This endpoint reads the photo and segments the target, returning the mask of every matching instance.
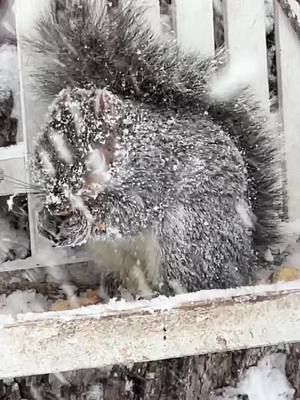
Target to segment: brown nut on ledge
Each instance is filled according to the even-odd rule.
[[[279,270],[273,273],[270,278],[272,283],[284,282],[288,282],[300,279],[300,270],[294,267],[284,267]]]
[[[55,311],[53,312],[69,310],[78,308],[97,304],[102,302],[103,301],[99,296],[97,292],[98,291],[89,291],[82,297],[78,297],[66,300],[59,300],[54,303],[50,309],[50,311]]]

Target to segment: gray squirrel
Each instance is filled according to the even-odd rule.
[[[225,66],[226,54],[222,51],[210,58],[184,53],[174,45],[165,44],[155,38],[143,19],[143,10],[129,4],[122,9],[109,7],[104,0],[51,0],[51,13],[44,13],[36,23],[34,36],[23,40],[30,52],[34,52],[36,63],[32,75],[38,93],[50,103],[49,113],[37,139],[34,158],[34,170],[38,183],[48,193],[39,214],[39,232],[57,246],[77,246],[88,241],[91,252],[101,267],[120,276],[125,286],[136,295],[147,296],[154,292],[170,294],[201,289],[234,287],[251,283],[256,270],[263,262],[262,255],[267,248],[280,240],[281,189],[279,184],[277,150],[264,111],[247,90],[240,91],[236,96],[220,101],[211,96],[210,81]]]

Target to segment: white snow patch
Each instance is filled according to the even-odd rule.
[[[22,313],[26,313],[31,312],[36,313],[40,313],[48,310],[48,302],[46,298],[42,294],[38,294],[34,291],[22,291],[18,290],[7,296],[5,295],[0,295],[0,314],[11,315],[16,315]]]
[[[63,373],[56,373],[54,374],[53,374],[58,381],[63,385],[67,385],[69,384],[67,380],[64,376]]]
[[[90,386],[90,387],[86,394],[86,400],[102,400],[104,396],[103,389],[102,385],[100,384],[96,385],[94,385]]]
[[[73,119],[78,136],[79,135],[81,131],[81,126],[82,116],[80,108],[80,106],[74,102],[71,102],[69,106],[70,111],[73,117]]]
[[[88,222],[91,223],[94,221],[94,218],[88,209],[84,204],[82,200],[79,196],[74,195],[71,193],[66,192],[66,198],[70,198],[69,199],[74,210],[77,210],[82,212]]]
[[[29,238],[23,230],[16,230],[12,228],[7,220],[0,216],[0,263],[4,261],[7,256],[9,250],[14,250],[15,254],[16,254],[16,258],[23,259],[27,256],[29,248]]]
[[[273,262],[274,260],[273,253],[272,255],[271,249],[268,248],[265,253],[264,255],[264,259],[269,262]]]
[[[224,388],[222,396],[215,396],[211,397],[211,400],[238,400],[240,395],[248,395],[248,400],[293,400],[295,391],[290,385],[285,374],[285,362],[286,356],[283,354],[273,354],[263,358],[258,364],[257,367],[253,367],[248,370],[236,388]]]
[[[119,229],[116,227],[108,225],[106,229],[106,237],[112,239],[112,237],[115,241],[115,239],[119,239],[123,237]]]
[[[45,151],[42,150],[39,155],[41,160],[42,166],[43,169],[45,173],[52,177],[53,176],[55,175],[55,169],[50,159],[50,158],[49,154]]]
[[[68,310],[60,312],[51,312],[40,314],[19,314],[17,317],[18,321],[30,321],[50,319],[53,320],[63,320],[80,319],[87,316],[97,318],[103,317],[122,311],[132,311],[136,312],[140,311],[152,313],[156,311],[168,311],[178,307],[187,302],[209,302],[227,299],[234,297],[251,295],[251,297],[265,295],[271,292],[285,291],[287,290],[300,289],[300,281],[287,282],[289,283],[282,282],[270,285],[260,285],[256,286],[222,290],[218,289],[214,290],[205,290],[193,293],[180,294],[174,297],[170,297],[160,296],[151,300],[142,300],[131,302],[127,302],[123,299],[119,301],[113,298],[108,304],[94,305],[74,310]],[[5,324],[5,321],[0,320],[0,324]]]
[[[282,233],[287,236],[298,238],[300,235],[300,219],[296,219],[296,220],[285,223],[282,224]]]
[[[246,228],[252,229],[254,226],[255,221],[255,217],[251,210],[249,206],[244,200],[240,200],[236,205],[236,210],[243,224]]]
[[[90,195],[97,196],[100,192],[104,190],[111,180],[111,174],[109,169],[107,165],[105,157],[101,149],[95,149],[90,152],[87,158],[86,165],[89,172],[89,178],[88,176],[89,182],[88,187],[83,189],[79,191],[79,194],[84,193],[89,193]]]
[[[91,151],[87,159],[86,164],[88,169],[92,172],[97,172],[102,173],[106,171],[106,165],[105,158],[101,150],[97,149],[92,151]]]
[[[8,211],[12,211],[14,202],[14,199],[17,195],[17,193],[13,193],[15,194],[11,195],[7,201]]]
[[[76,287],[73,285],[68,283],[64,283],[61,287],[64,292],[69,300],[72,307],[79,308],[80,306],[79,300],[77,296],[75,294]]]
[[[19,78],[18,65],[18,61],[17,48],[12,45],[3,45],[0,49],[0,85],[1,89],[7,89],[12,91],[13,96],[14,104],[12,112],[12,117],[18,118],[17,140],[20,141],[19,139],[22,138],[21,109],[20,92]]]
[[[289,256],[286,259],[284,263],[285,265],[295,267],[299,269],[300,269],[300,243],[297,243],[291,250],[291,252]]]
[[[50,137],[53,144],[60,158],[68,163],[72,164],[73,159],[72,155],[64,139],[63,135],[53,130],[51,133]]]
[[[170,280],[169,282],[169,286],[171,287],[175,294],[180,294],[187,293],[186,287],[185,289],[180,282],[176,280]]]
[[[269,34],[272,30],[274,26],[274,5],[273,0],[266,0],[264,1],[265,5],[265,17],[266,29],[266,33]]]
[[[30,390],[31,396],[32,396],[34,400],[43,400],[43,399],[38,389],[32,385],[31,384]]]
[[[213,0],[213,2],[214,10],[220,15],[224,14],[223,13],[223,9],[222,0]]]
[[[258,63],[254,62],[255,58],[249,55],[238,58],[231,59],[227,67],[226,66],[222,72],[216,74],[212,79],[210,85],[210,95],[214,100],[221,101],[228,101],[237,96],[240,92],[248,87],[257,80],[258,73],[259,69]]]
[[[133,393],[133,380],[130,380],[126,379],[125,386],[125,392],[129,393]]]
[[[299,257],[300,250],[300,246],[298,240],[300,237],[300,219],[295,219],[297,220],[286,222],[282,222],[281,225],[280,230],[283,238],[281,242],[278,246],[280,253],[287,251],[290,255],[286,261],[290,262],[292,256],[294,261],[292,262],[296,262],[296,265],[300,265],[300,255]],[[273,247],[276,249],[276,246]]]

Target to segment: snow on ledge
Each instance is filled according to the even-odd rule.
[[[249,348],[276,345],[280,343],[292,343],[300,341],[300,281],[273,285],[248,287],[226,290],[210,290],[189,294],[183,294],[170,298],[161,297],[148,301],[141,301],[129,303],[112,301],[108,304],[88,307],[60,312],[32,313],[1,317],[0,324],[0,379],[7,378],[69,371],[78,369],[99,368],[112,365],[153,360],[158,360],[218,352],[223,352]]]
[[[222,290],[220,289],[197,291],[199,292],[181,294],[171,297],[160,296],[151,300],[143,300],[128,302],[123,300],[119,301],[113,299],[107,304],[102,304],[89,306],[76,309],[57,312],[29,313],[14,315],[0,315],[0,327],[7,324],[30,321],[49,320],[69,320],[78,319],[86,317],[99,318],[117,314],[135,312],[146,312],[151,313],[157,311],[169,311],[189,304],[191,306],[196,303],[209,303],[224,302],[231,300],[238,302],[242,302],[262,296],[286,294],[296,291],[300,291],[300,279],[292,282],[265,285],[249,286],[239,288]]]

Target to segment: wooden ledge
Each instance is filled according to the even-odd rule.
[[[0,378],[34,375],[108,366],[114,364],[128,363],[162,359],[214,352],[220,352],[261,346],[300,341],[300,281],[292,283],[224,290],[203,291],[191,294],[180,295],[173,298],[158,298],[151,301],[143,301],[131,303],[118,302],[61,312],[12,316],[1,316],[0,321]]]

